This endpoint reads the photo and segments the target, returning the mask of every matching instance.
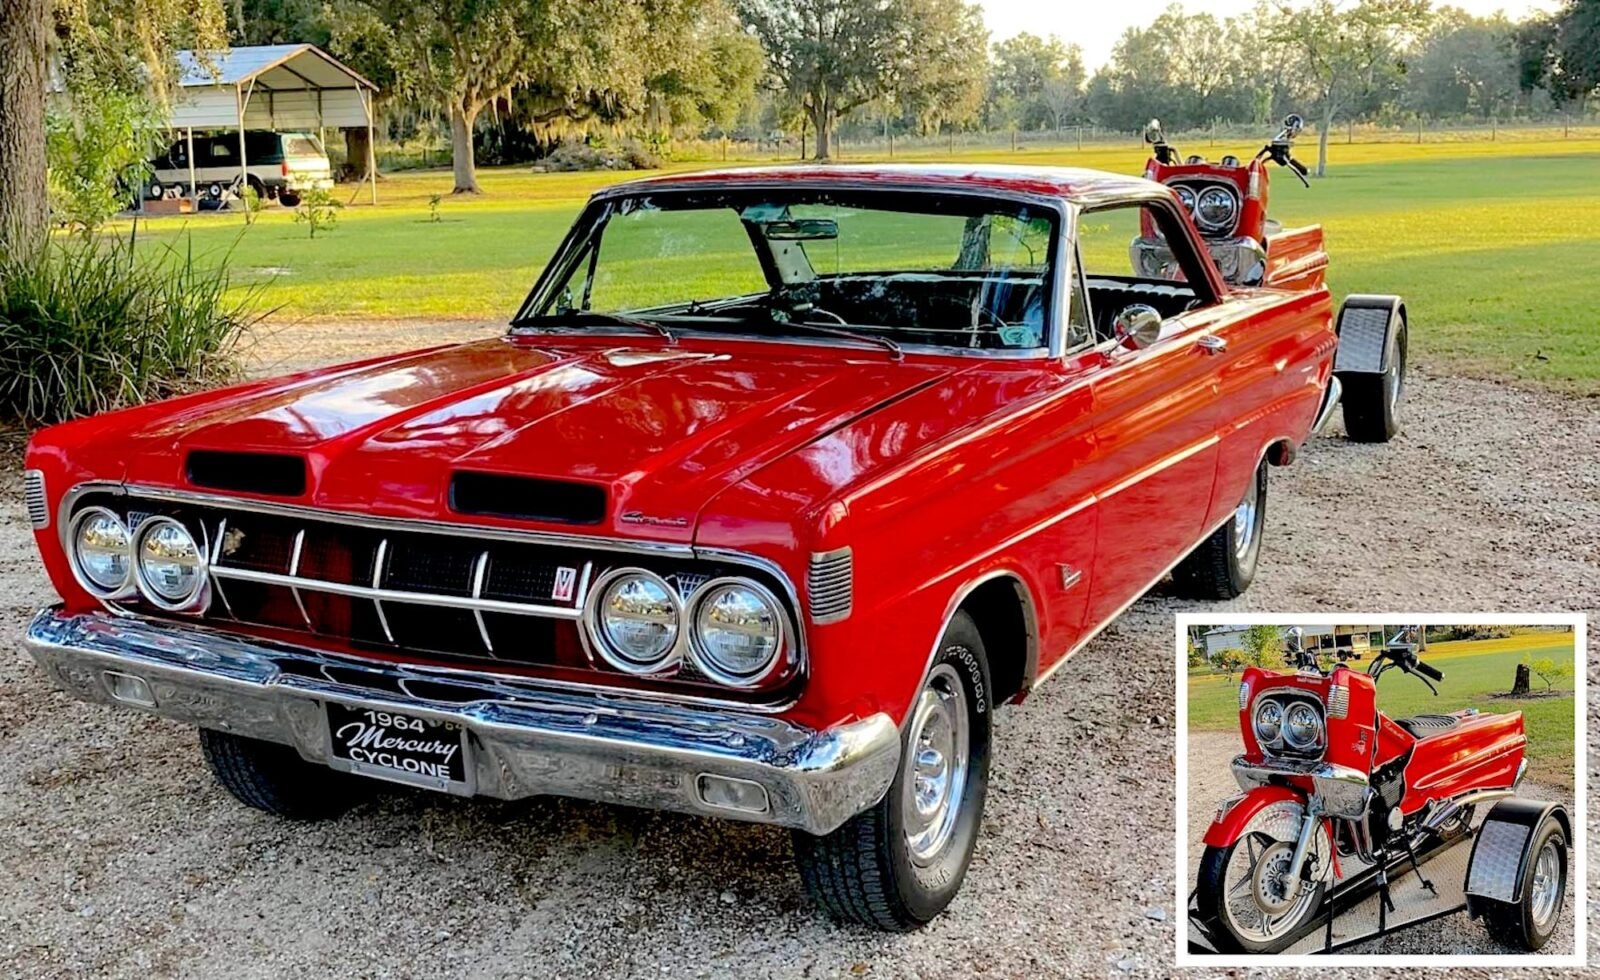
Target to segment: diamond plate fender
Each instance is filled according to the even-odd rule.
[[[1355,294],[1346,298],[1340,309],[1335,325],[1338,341],[1334,364],[1335,373],[1379,374],[1386,370],[1393,346],[1391,342],[1394,334],[1406,320],[1405,306],[1399,296]]]
[[[1498,802],[1487,814],[1477,834],[1469,862],[1465,892],[1469,912],[1476,917],[1486,901],[1513,904],[1521,900],[1522,883],[1532,843],[1544,821],[1553,820],[1559,823],[1571,848],[1573,840],[1571,822],[1566,810],[1558,804],[1512,798]]]

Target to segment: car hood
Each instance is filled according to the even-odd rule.
[[[223,398],[186,405],[133,429],[118,441],[128,483],[184,486],[184,456],[193,449],[295,453],[306,458],[311,481],[301,503],[401,517],[436,518],[449,515],[448,492],[452,473],[466,471],[581,482],[605,487],[609,499],[604,521],[572,530],[691,541],[698,512],[718,493],[786,453],[952,373],[951,365],[892,361],[880,354],[788,345],[724,344],[715,349],[503,338],[428,351],[292,378]]]

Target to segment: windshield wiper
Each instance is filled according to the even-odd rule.
[[[781,320],[774,318],[773,321],[787,327],[798,327],[818,334],[829,335],[881,346],[888,351],[894,360],[902,360],[904,355],[900,345],[889,338],[799,319]]]
[[[510,327],[514,330],[537,330],[563,327],[593,325],[605,325],[629,327],[658,334],[674,345],[678,342],[676,335],[664,325],[653,321],[623,314],[576,310],[553,315],[522,318],[511,322]]]
[[[723,307],[691,300],[689,314],[715,320],[723,317],[726,310],[758,311],[766,316],[769,322],[782,327],[792,327],[818,334],[833,336],[882,347],[896,360],[903,360],[903,351],[898,343],[888,338],[814,322],[780,315],[779,311],[764,303],[752,303]],[[840,323],[845,324],[841,317]]]

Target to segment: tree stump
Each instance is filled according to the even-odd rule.
[[[1510,696],[1525,696],[1529,693],[1531,672],[1528,664],[1518,664],[1516,670],[1514,684]]]

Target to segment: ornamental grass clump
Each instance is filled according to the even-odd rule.
[[[132,240],[59,238],[31,257],[0,256],[0,419],[40,425],[219,385],[239,377],[237,348],[246,331],[258,320],[255,289],[230,294],[227,262],[198,263],[190,246],[136,249]]]

